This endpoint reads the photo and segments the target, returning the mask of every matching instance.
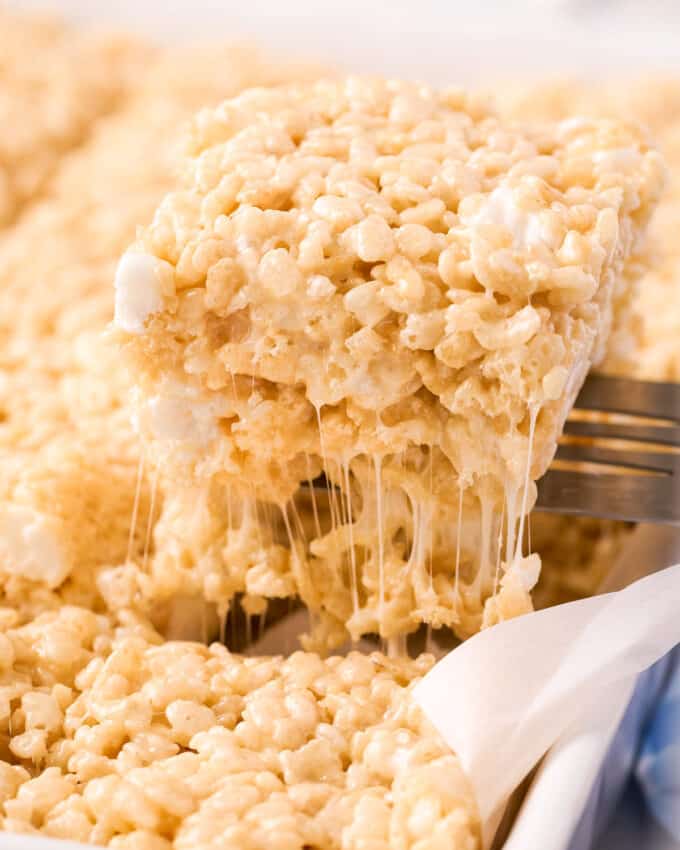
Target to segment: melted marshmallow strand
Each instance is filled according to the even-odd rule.
[[[310,645],[327,646],[374,631],[387,639],[414,630],[423,622],[467,635],[492,622],[527,611],[541,564],[525,545],[525,518],[535,499],[535,484],[553,456],[563,422],[591,365],[601,360],[612,327],[622,320],[615,296],[635,275],[625,272],[663,185],[663,165],[638,128],[606,120],[534,125],[501,121],[476,97],[394,81],[349,79],[249,92],[197,116],[190,136],[182,188],[164,198],[151,224],[123,257],[116,280],[118,335],[135,384],[135,419],[151,462],[159,468],[163,505],[144,582],[149,593],[202,595],[224,612],[236,592],[255,608],[267,597],[299,595],[314,614]]]

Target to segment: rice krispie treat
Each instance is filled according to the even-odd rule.
[[[127,386],[116,349],[101,337],[114,312],[110,284],[118,257],[173,183],[177,129],[203,104],[216,102],[248,85],[285,81],[312,71],[272,61],[254,49],[224,46],[196,51],[173,48],[154,55],[136,81],[134,92],[120,102],[116,112],[96,123],[84,144],[60,161],[41,198],[26,206],[17,224],[0,234],[0,466],[0,599],[27,617],[69,601],[101,610],[104,600],[115,606],[123,597],[129,605],[131,593],[122,594],[119,574],[98,581],[102,569],[134,560],[143,568],[150,541],[150,526],[160,507],[160,493],[151,517],[154,473],[144,462],[126,410]]]
[[[663,167],[639,130],[621,123],[578,121],[535,127],[502,122],[475,98],[397,82],[350,80],[251,92],[197,116],[188,148],[183,187],[165,198],[151,224],[122,258],[116,276],[116,323],[136,384],[136,419],[148,453],[164,481],[164,510],[157,529],[151,581],[200,594],[224,607],[235,591],[255,598],[296,593],[321,617],[315,637],[329,642],[374,631],[386,637],[410,631],[423,621],[469,634],[485,623],[528,610],[539,566],[536,556],[523,557],[523,518],[534,502],[534,484],[553,456],[562,423],[591,364],[599,362],[631,278],[626,269],[662,187]],[[322,472],[327,482],[332,527],[304,534],[296,515],[299,490]]]
[[[24,205],[41,192],[63,156],[69,151],[83,144],[97,120],[117,108],[153,56],[153,48],[117,37],[96,37],[67,27],[57,20],[44,16],[15,15],[0,8],[0,125],[3,129],[0,135],[0,228],[14,220]]]
[[[118,626],[82,608],[66,606],[17,628],[13,611],[0,610],[0,737],[0,828],[99,844],[118,850],[259,850],[474,850],[480,846],[478,815],[470,787],[456,759],[410,698],[410,687],[430,668],[433,658],[391,660],[379,654],[327,658],[300,652],[285,659],[232,656],[224,646],[164,641],[142,621],[124,614]]]

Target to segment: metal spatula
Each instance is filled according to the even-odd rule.
[[[680,525],[680,384],[642,381],[593,375],[587,379],[565,428],[553,465],[538,483],[537,509],[567,514],[584,515],[628,521]]]

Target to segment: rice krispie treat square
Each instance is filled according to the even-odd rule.
[[[392,81],[351,79],[251,92],[198,115],[189,141],[182,188],[168,196],[117,268],[115,321],[136,388],[136,423],[163,483],[164,503],[151,570],[151,583],[170,592],[196,592],[224,608],[238,591],[255,605],[260,597],[298,594],[319,618],[314,638],[330,644],[371,631],[388,638],[414,629],[423,621],[469,634],[485,623],[528,610],[540,563],[523,551],[523,519],[535,500],[534,484],[552,458],[564,419],[589,368],[601,360],[633,279],[626,262],[636,249],[663,185],[663,166],[639,129],[620,122],[576,120],[541,127],[499,120],[479,98]],[[331,526],[307,531],[297,509],[302,487],[324,473]]]

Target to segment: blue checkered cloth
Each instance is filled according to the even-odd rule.
[[[633,697],[611,746],[568,850],[680,850],[680,645],[675,650],[640,676]]]

